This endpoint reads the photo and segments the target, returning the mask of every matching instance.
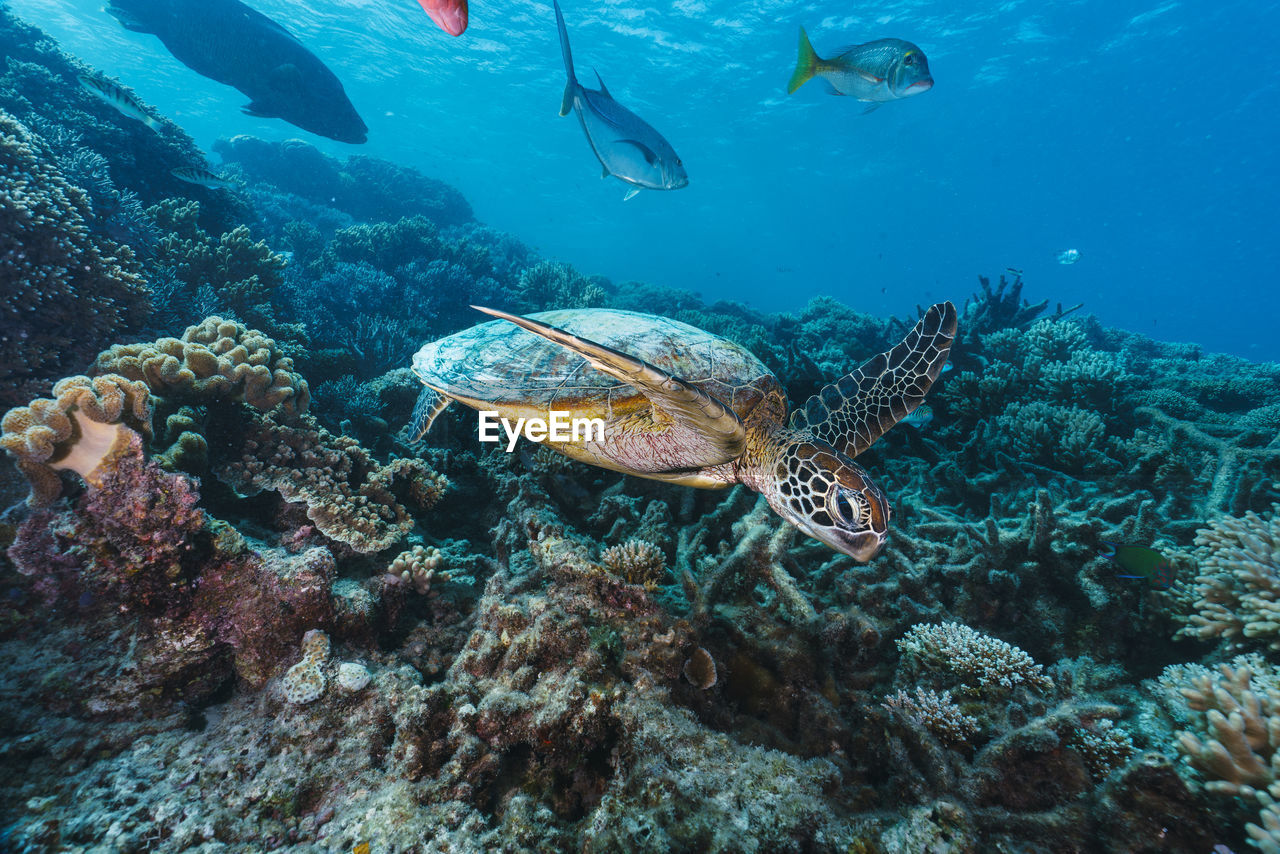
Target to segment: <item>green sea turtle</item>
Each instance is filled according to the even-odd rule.
[[[949,302],[933,305],[901,343],[821,390],[789,417],[784,387],[759,359],[741,346],[690,325],[654,315],[607,309],[554,310],[523,317],[487,308],[476,308],[498,318],[425,345],[413,358],[414,372],[426,387],[416,406],[410,433],[420,438],[443,409],[454,400],[513,422],[521,418],[550,419],[553,412],[604,420],[602,439],[543,443],[575,460],[634,475],[703,488],[723,488],[740,482],[763,495],[776,513],[801,530],[861,562],[873,558],[884,545],[891,511],[885,496],[853,459],[920,404],[945,364],[956,329],[956,308]]]

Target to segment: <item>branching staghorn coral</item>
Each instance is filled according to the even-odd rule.
[[[625,543],[609,547],[602,552],[601,564],[607,571],[633,584],[638,584],[650,590],[655,589],[664,578],[666,573],[666,562],[664,553],[651,543],[640,539],[631,539]]]
[[[1196,579],[1194,613],[1187,617],[1187,624],[1178,634],[1206,639],[1220,638],[1233,645],[1264,644],[1271,650],[1280,650],[1280,505],[1276,505],[1267,518],[1249,511],[1243,518],[1220,517],[1198,532],[1195,541],[1200,574]]]
[[[761,584],[772,590],[776,597],[775,605],[784,616],[803,625],[816,623],[818,615],[805,593],[799,588],[792,570],[800,572],[789,552],[798,532],[793,526],[777,518],[762,497],[756,500],[750,512],[731,526],[737,542],[729,553],[717,556],[705,555],[699,558],[696,573],[690,564],[702,546],[700,535],[686,536],[689,531],[682,531],[677,567],[687,597],[697,613],[705,615],[709,609]]]
[[[978,719],[964,713],[954,702],[949,691],[937,692],[917,686],[913,694],[900,689],[892,695],[886,696],[881,706],[890,712],[904,716],[916,724],[923,727],[945,742],[952,744],[962,744],[979,731]]]
[[[1190,729],[1178,732],[1177,748],[1200,776],[1207,792],[1258,802],[1260,824],[1248,823],[1245,828],[1254,845],[1269,854],[1280,851],[1280,672],[1258,656],[1241,656],[1219,667],[1217,672],[1195,665],[1177,665],[1167,668],[1158,682],[1174,706],[1175,715],[1190,720]]]
[[[86,193],[64,180],[42,140],[8,113],[0,109],[0,297],[0,404],[19,404],[47,390],[52,379],[80,371],[109,339],[141,324],[148,309],[147,291],[129,249],[90,234],[88,223],[92,216]]]
[[[148,214],[167,235],[156,244],[153,262],[156,266],[167,271],[184,285],[189,295],[194,295],[201,286],[211,286],[216,292],[220,305],[258,323],[270,319],[272,298],[282,282],[286,261],[261,241],[254,241],[247,226],[240,225],[216,238],[199,227],[200,204],[194,201],[170,199],[147,210]]]

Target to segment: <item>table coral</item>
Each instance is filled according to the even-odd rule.
[[[80,370],[109,339],[141,325],[148,311],[148,293],[130,250],[90,232],[88,222],[92,215],[86,194],[63,178],[43,141],[8,113],[0,109],[0,295],[0,403],[19,403],[47,390],[50,380]]]
[[[13,455],[19,468],[31,484],[30,504],[47,505],[57,498],[63,488],[56,471],[67,470],[76,472],[93,488],[100,487],[110,476],[113,462],[128,445],[130,435],[151,436],[151,407],[147,385],[113,374],[92,378],[79,376],[62,379],[53,387],[54,398],[41,398],[9,411],[1,423],[0,446]]]
[[[219,396],[242,401],[261,412],[269,412],[278,407],[287,418],[306,412],[310,401],[310,391],[306,380],[293,370],[293,362],[278,349],[274,341],[260,332],[233,321],[214,316],[186,329],[181,339],[163,338],[155,342],[113,346],[99,355],[90,371],[94,373],[115,373],[147,384],[154,394],[191,402]]]

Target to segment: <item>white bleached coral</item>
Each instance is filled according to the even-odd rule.
[[[1044,690],[1052,689],[1052,682],[1043,672],[1043,667],[1032,660],[1023,650],[957,622],[915,626],[897,643],[909,670],[937,675],[948,674],[958,680],[957,690],[963,693],[979,694],[1004,693],[1021,686]]]
[[[885,697],[882,707],[929,731],[948,744],[963,744],[979,731],[978,719],[964,713],[959,706],[955,704],[949,691],[938,692],[918,687],[912,694],[900,689],[894,694]]]

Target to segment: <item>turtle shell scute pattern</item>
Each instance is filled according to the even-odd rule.
[[[481,324],[424,346],[414,357],[413,368],[420,379],[450,395],[484,403],[500,410],[504,407],[535,408],[571,412],[579,416],[611,419],[648,407],[648,400],[631,386],[597,370],[579,354],[501,319]],[[529,317],[641,359],[685,380],[730,407],[742,418],[770,392],[781,386],[764,364],[742,346],[687,324],[654,315],[610,309],[567,309],[533,314]]]

